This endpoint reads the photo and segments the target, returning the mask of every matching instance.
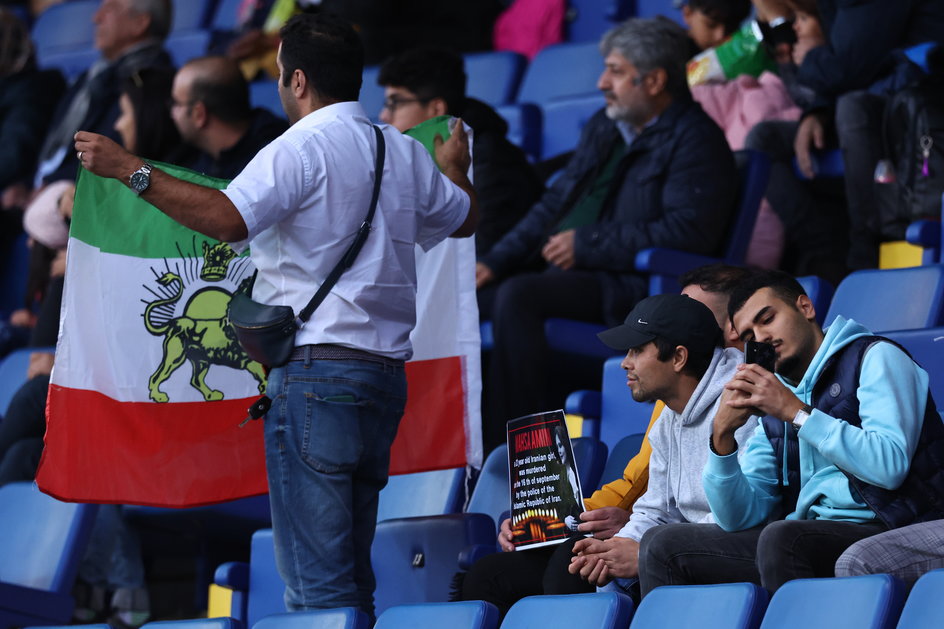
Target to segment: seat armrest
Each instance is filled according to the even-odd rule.
[[[214,574],[214,583],[218,585],[238,591],[248,591],[249,587],[249,564],[244,562],[227,562],[218,566]]]
[[[602,409],[602,395],[600,391],[590,390],[579,390],[571,393],[567,398],[565,404],[565,413],[581,415],[585,418],[600,418]]]
[[[709,264],[718,263],[719,259],[671,249],[657,247],[642,250],[637,253],[635,259],[635,267],[638,272],[657,273],[677,277],[692,269]]]

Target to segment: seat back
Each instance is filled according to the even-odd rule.
[[[507,448],[507,444],[501,444],[488,455],[473,489],[466,511],[472,513],[483,513],[489,515],[497,525],[500,525],[501,515],[510,509],[510,493]]]
[[[365,112],[369,119],[375,122],[379,121],[379,118],[384,101],[384,87],[378,85],[377,80],[380,70],[379,66],[366,66],[363,71],[362,82],[358,100],[361,104]]]
[[[50,53],[61,52],[65,50],[86,50],[94,48],[94,25],[92,19],[99,6],[99,0],[70,0],[72,1],[51,5],[38,16],[32,28],[31,36],[36,47],[37,58],[41,66],[45,66],[45,56]]]
[[[536,105],[528,103],[496,106],[496,111],[505,121],[508,125],[508,132],[506,136],[509,141],[523,150],[529,158],[537,159],[540,151],[542,122],[542,116],[540,108]]]
[[[465,482],[466,472],[465,468],[450,468],[450,469],[421,472],[390,476],[387,486],[380,492],[377,521],[395,518],[456,513],[461,511],[465,498]]]
[[[370,629],[371,625],[370,617],[362,610],[352,607],[344,607],[340,608],[273,614],[261,619],[252,625],[252,629]],[[184,627],[180,629],[190,629]]]
[[[633,15],[636,2],[632,0],[569,0],[566,21],[567,40],[571,42],[598,42],[603,34],[619,22]]]
[[[410,604],[390,607],[378,617],[373,629],[412,629],[426,627],[437,627],[453,629],[496,629],[499,621],[499,612],[493,604],[483,601],[461,601],[463,602]]]
[[[813,304],[816,314],[817,321],[822,325],[825,323],[826,315],[834,293],[834,289],[831,284],[822,278],[815,276],[803,276],[796,278],[801,285]]]
[[[285,113],[280,98],[278,90],[278,79],[274,79],[262,78],[249,83],[250,104],[254,107],[260,107],[268,110],[277,116],[285,118]]]
[[[450,597],[453,577],[456,573],[460,554],[469,547],[495,544],[495,523],[488,515],[477,513],[463,513],[438,516],[387,520],[378,523],[372,548],[371,559],[376,579],[375,606],[378,614],[395,605],[425,602],[446,602]]]
[[[612,592],[596,592],[598,593],[543,596],[531,596],[521,599],[512,606],[501,624],[501,629],[530,629],[534,627],[545,629],[572,629],[576,627],[592,627],[596,629],[627,629],[633,614],[634,606],[631,599],[623,594]]]
[[[176,33],[172,33],[165,41],[165,48],[170,54],[175,65],[179,68],[191,60],[206,55],[210,39],[210,35],[209,31],[195,30]]]
[[[883,335],[902,345],[911,355],[914,360],[928,373],[930,389],[938,410],[944,409],[944,327],[937,327],[912,330],[893,331]]]
[[[600,440],[612,449],[620,440],[629,435],[646,432],[655,405],[651,402],[636,402],[627,387],[626,374],[620,365],[623,357],[609,358],[604,364],[603,373],[600,430]]]
[[[463,55],[467,81],[466,92],[468,96],[481,100],[493,106],[505,105],[514,102],[527,60],[520,54],[509,51],[491,51]]]
[[[147,623],[141,626],[141,629],[242,629],[241,624],[233,618],[225,617],[218,617],[216,618],[206,618],[160,621],[155,621]]]
[[[0,417],[5,416],[11,400],[18,390],[27,380],[26,374],[29,363],[29,358],[34,348],[22,348],[11,352],[5,357],[0,359]]]
[[[211,17],[213,6],[216,0],[173,0],[173,19],[172,32],[180,32],[198,30],[205,27]]]
[[[264,617],[285,612],[284,595],[285,585],[278,572],[275,561],[273,534],[271,529],[262,529],[253,534],[251,543],[246,627],[253,627],[255,623]]]
[[[697,627],[701,629],[758,629],[769,600],[769,595],[766,590],[757,585],[749,583],[731,583],[729,584],[706,585],[666,586],[655,588],[642,601],[635,613],[631,625],[631,629],[655,629],[665,627]]]
[[[212,30],[221,31],[231,31],[236,29],[239,9],[244,0],[218,0],[214,10],[211,25]]]
[[[582,129],[592,116],[606,104],[602,93],[592,93],[588,95],[556,99],[542,105],[543,123],[543,130],[541,148],[541,159],[548,159],[575,149],[578,143]]]
[[[79,562],[84,554],[97,509],[96,505],[61,502],[40,492],[31,482],[16,482],[0,487],[0,550],[0,582],[40,590],[69,595],[73,586]]]
[[[598,92],[596,84],[603,67],[602,59],[596,41],[585,43],[565,43],[549,46],[541,50],[531,61],[525,71],[516,102],[542,104],[557,98],[587,95]]]
[[[644,437],[644,433],[638,433],[621,438],[610,451],[606,464],[600,478],[599,486],[619,479],[623,477],[623,473],[629,461],[639,453]]]
[[[593,437],[580,437],[571,440],[575,460],[580,481],[582,494],[588,497],[597,487],[606,462],[608,450],[607,446],[599,440]]]
[[[904,602],[904,586],[900,580],[887,574],[876,574],[863,576],[815,579],[799,579],[787,582],[774,593],[761,625],[761,629],[861,629],[890,629],[895,626]]]
[[[937,626],[944,616],[944,568],[926,573],[918,579],[908,596],[897,625],[897,629],[922,629]]]
[[[844,278],[837,288],[826,316],[826,324],[830,325],[837,315],[855,320],[874,332],[932,327],[944,324],[944,265],[927,265],[916,267],[857,271]]]

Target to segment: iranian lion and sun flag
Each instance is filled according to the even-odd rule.
[[[181,507],[209,504],[267,492],[261,420],[240,427],[250,404],[264,391],[264,371],[241,350],[225,319],[230,295],[254,270],[247,255],[237,256],[229,246],[183,227],[134,194],[122,182],[80,172],[71,229],[59,338],[47,405],[47,433],[37,481],[43,491],[62,500]],[[481,464],[479,334],[474,282],[474,244],[472,239],[448,239],[426,253],[417,247],[417,325],[412,335],[414,358],[407,363],[408,397],[406,411],[392,451],[391,474],[396,474]],[[227,183],[170,165],[154,164],[174,176],[222,189]],[[448,136],[446,120],[438,119],[426,127]],[[420,138],[430,149],[432,134]]]

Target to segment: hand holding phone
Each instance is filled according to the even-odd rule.
[[[776,357],[774,348],[771,344],[755,341],[747,341],[745,344],[745,362],[756,364],[771,372],[774,372]]]

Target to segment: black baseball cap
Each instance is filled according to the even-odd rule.
[[[643,345],[660,337],[676,345],[684,346],[695,352],[708,352],[721,344],[722,335],[712,311],[702,303],[685,295],[671,294],[662,294],[648,297],[639,302],[628,315],[623,324],[597,334],[602,342],[613,349],[626,350]]]

